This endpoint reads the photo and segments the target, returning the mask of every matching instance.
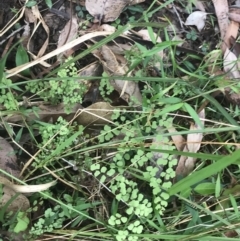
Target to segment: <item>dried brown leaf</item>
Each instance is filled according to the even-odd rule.
[[[188,134],[187,139],[187,149],[188,151],[194,153],[198,153],[196,152],[200,149],[201,143],[201,141],[203,137],[203,133],[191,133],[193,134]],[[191,131],[195,130],[199,130],[198,126],[194,125],[196,124],[191,124],[190,129]]]
[[[236,40],[232,35],[230,38],[230,42],[232,51],[236,56],[238,58],[240,54],[240,43],[236,41]]]
[[[104,67],[108,73],[110,73],[116,75],[123,75],[127,72],[122,68],[120,67],[115,55],[114,54],[107,46],[103,46],[102,45],[101,50],[102,57],[105,63],[104,62]]]
[[[198,0],[197,0],[193,2],[197,9],[202,10],[200,11],[205,12],[205,7],[202,1]]]
[[[224,53],[226,48],[229,47],[229,43],[230,42],[226,41],[225,37],[228,27],[229,23],[228,16],[229,9],[228,5],[228,1],[226,0],[212,0],[212,1],[214,5],[215,10],[218,21],[219,26],[221,35],[221,39],[223,40],[222,49],[223,53]]]
[[[237,93],[233,92],[233,90],[231,88],[227,87],[225,89],[224,87],[224,92],[225,96],[228,100],[230,102],[234,105],[240,106],[240,93]]]
[[[88,125],[97,124],[102,124],[111,123],[111,117],[114,109],[109,103],[105,102],[97,102],[86,108],[82,110],[81,111],[79,115],[77,116],[76,120],[78,123],[78,124],[86,126]]]
[[[224,60],[223,64],[224,68],[224,71],[229,74],[234,78],[240,78],[240,73],[238,69],[237,60],[237,58],[235,54],[228,49],[226,49],[224,56]]]
[[[12,147],[6,140],[1,137],[0,138],[0,168],[13,176],[17,178],[19,178],[20,174],[20,170],[17,164],[17,158]],[[3,194],[0,198],[0,208],[4,206],[10,199],[16,195],[16,192],[14,191],[10,188],[13,184],[7,179],[8,177],[1,173],[0,174],[0,184],[6,184],[6,182],[9,186],[4,185],[3,190]],[[29,207],[30,205],[28,199],[24,196],[20,194],[11,202],[6,211],[11,211],[15,212],[19,210],[26,211]]]
[[[57,48],[58,48],[71,41],[75,39],[76,39],[78,31],[78,24],[77,19],[74,15],[71,20],[69,20],[61,32],[59,37],[58,44]],[[67,57],[68,57],[74,52],[73,49],[69,49],[63,52],[63,54]]]
[[[117,19],[124,8],[125,7],[130,4],[136,4],[144,1],[146,0],[86,0],[86,8],[89,13],[95,18],[94,22],[108,22],[113,21]]]
[[[37,22],[37,18],[36,17],[33,13],[31,8],[26,8],[24,12],[25,16],[25,20],[29,23],[36,23]]]
[[[11,198],[16,197],[10,204],[7,208],[6,211],[9,212],[11,211],[15,213],[16,212],[20,210],[22,211],[26,211],[30,206],[29,200],[22,194],[18,194],[14,191],[8,187],[4,186],[3,189],[3,193],[4,193],[0,200],[0,208],[4,207],[5,205]]]
[[[115,1],[107,0],[86,0],[86,8],[89,13],[95,18],[94,22],[108,22],[113,21],[117,19],[124,8],[126,6],[130,3],[130,0],[113,0]]]
[[[230,19],[231,17],[230,18],[231,14],[235,14],[232,16],[237,15],[239,15],[240,14],[240,10],[239,6],[238,6],[234,5],[236,6],[231,6],[229,9],[229,15]],[[232,19],[232,20],[236,21],[233,19]]]
[[[189,157],[185,156],[181,156],[179,159],[177,168],[176,169],[176,175],[181,176],[187,176],[194,168],[197,158]],[[186,152],[190,152],[197,153],[201,145],[202,137],[203,139],[203,134],[201,133],[192,133],[187,135],[187,143],[184,148],[183,151]],[[205,113],[205,110],[204,109],[198,114],[201,121],[204,126]],[[202,128],[201,127],[195,124],[191,124],[190,129],[191,130],[199,130]]]
[[[229,18],[234,21],[240,23],[240,17],[239,13],[229,13]]]
[[[103,69],[101,65],[97,62],[95,62],[87,66],[80,70],[80,71],[79,75],[82,76],[98,76],[102,75]]]
[[[73,48],[81,43],[85,42],[87,40],[91,39],[95,37],[105,35],[103,36],[112,34],[111,32],[101,31],[97,32],[87,33],[86,34],[66,44],[59,48],[54,50],[51,52],[46,54],[41,57],[30,62],[16,67],[12,69],[8,69],[7,71],[6,78],[8,78],[17,74],[18,73],[22,72],[24,70],[36,65],[59,54],[71,48]]]
[[[137,82],[131,81],[124,81],[121,78],[117,79],[109,80],[114,89],[120,94],[121,98],[128,102],[129,102],[131,96],[132,97],[140,103],[142,103],[142,96]],[[104,65],[104,69],[111,77],[111,75],[118,76],[122,76],[126,74],[128,69],[127,68],[126,63],[119,63],[116,57],[112,51],[106,46],[102,46],[101,51],[102,57],[104,61],[103,63]]]
[[[114,56],[119,55],[124,55],[125,51],[128,50],[128,51],[133,47],[127,43],[125,44],[119,44],[119,43],[115,45],[107,45],[107,47],[116,55]]]
[[[82,108],[81,104],[77,103],[72,107],[69,114],[66,114],[65,108],[63,103],[61,103],[57,105],[39,105],[39,108],[38,115],[35,114],[37,113],[31,112],[26,116],[24,116],[20,114],[15,114],[11,116],[4,117],[4,120],[7,121],[14,122],[12,123],[22,122],[23,120],[29,122],[29,121],[38,120],[44,120],[46,121],[52,118],[56,121],[58,117],[61,116],[67,120],[70,120],[77,111]]]
[[[17,158],[15,154],[14,150],[10,144],[4,139],[1,136],[0,139],[0,169],[1,169],[14,176],[18,178],[19,178],[20,174],[20,170],[17,164]],[[3,175],[1,172],[0,175]]]
[[[186,141],[185,140],[182,135],[172,135],[171,137],[178,151],[182,151],[184,147]],[[175,133],[177,132],[175,128],[173,126],[169,128],[168,127],[168,132],[171,133]]]
[[[204,28],[205,24],[205,22],[207,14],[206,12],[199,11],[195,11],[190,14],[186,20],[185,25],[195,25],[197,27],[198,31],[200,31]]]
[[[181,156],[179,159],[178,164],[176,170],[176,176],[183,176],[183,177],[188,175],[193,169],[196,161],[196,158],[189,157],[185,156]],[[188,152],[186,145],[183,150],[183,152]],[[188,162],[188,164],[186,167],[186,162]]]
[[[24,30],[22,34],[22,46],[27,49],[27,45],[31,34],[30,32],[30,28],[29,23],[26,23],[25,27],[24,25]]]
[[[99,28],[100,31],[102,31],[115,32],[116,31],[116,27],[112,26],[108,24],[102,24]]]
[[[230,21],[229,26],[228,26],[224,40],[228,45],[229,47],[231,43],[230,42],[230,38],[232,37],[237,38],[238,35],[239,23],[234,21]]]
[[[42,46],[37,55],[38,58],[44,55],[45,52],[48,46],[49,42],[49,29],[44,20],[40,12],[39,11],[38,6],[36,5],[32,7],[32,11],[33,15],[37,18],[42,25],[47,35],[47,37],[45,41]],[[40,24],[37,24],[33,31],[32,37],[34,33],[37,29]],[[28,46],[28,50],[29,50],[29,46],[31,38],[30,40],[29,38]]]

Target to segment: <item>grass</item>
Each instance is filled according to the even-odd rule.
[[[168,1],[152,11],[155,1],[137,23],[129,23],[54,69],[40,80],[22,76],[17,82],[10,81],[12,77],[31,67],[60,53],[66,46],[29,63],[23,57],[21,67],[5,72],[7,65],[7,56],[0,61],[1,81],[0,90],[3,97],[1,115],[3,125],[1,129],[4,137],[20,147],[16,153],[19,160],[23,160],[22,181],[0,169],[1,172],[20,184],[40,184],[57,180],[57,184],[46,191],[33,193],[29,198],[30,206],[26,212],[8,213],[2,207],[0,214],[2,229],[14,235],[21,231],[26,240],[48,239],[96,240],[238,240],[239,230],[239,187],[238,183],[240,154],[237,143],[240,130],[238,122],[238,110],[228,103],[221,103],[210,94],[224,87],[215,85],[225,76],[213,76],[208,69],[209,63],[197,56],[189,55],[177,57],[176,41],[172,42],[163,24],[151,23],[151,16],[172,1]],[[96,112],[94,104],[87,109],[81,109],[68,120],[58,116],[57,120],[46,121],[38,118],[42,110],[39,104],[58,103],[66,99],[65,106],[69,107],[79,101],[74,99],[76,88],[74,84],[79,80],[78,74],[69,70],[72,64],[76,67],[79,61],[121,35],[124,31],[139,28],[147,28],[154,46],[150,50],[137,42],[134,51],[125,52],[128,63],[128,72],[121,79],[141,84],[142,102],[140,108],[132,100],[127,106],[107,107],[103,104],[99,105]],[[190,134],[203,133],[203,138],[199,151],[192,152],[177,148],[171,137],[180,135],[186,139]],[[187,176],[176,175],[175,170],[181,155],[198,159],[194,168]],[[103,76],[83,76],[79,84],[84,85],[90,81],[103,79],[109,81],[120,78],[104,72]],[[156,43],[154,37],[155,28],[163,29],[166,41]],[[205,109],[206,116],[204,125],[198,114],[199,108],[206,99],[209,103]],[[160,75],[152,78],[148,73],[149,68],[160,62]],[[101,120],[94,126],[80,123],[87,115],[90,123],[96,115]],[[21,123],[12,123],[8,121],[9,115],[23,117]],[[31,138],[23,148],[18,143],[26,134]],[[156,59],[156,53],[165,50],[164,60]],[[236,87],[237,83],[222,82],[223,85]],[[35,121],[28,121],[27,116],[33,113]],[[200,126],[190,131],[190,123]],[[227,233],[234,230],[235,239]],[[27,104],[22,100],[27,93]],[[108,103],[109,95],[102,97]],[[89,33],[85,40],[92,38]],[[5,192],[0,189],[0,197]],[[62,76],[61,72],[71,74]],[[57,94],[52,92],[55,86]],[[36,87],[36,92],[29,93]],[[131,71],[133,76],[127,76]],[[174,131],[169,131],[174,126]]]

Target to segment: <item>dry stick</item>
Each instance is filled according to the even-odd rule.
[[[79,44],[88,40],[95,37],[100,36],[110,35],[113,34],[112,32],[100,31],[99,32],[89,33],[74,40],[49,53],[29,63],[19,66],[7,71],[6,79],[17,74],[18,73],[22,72],[22,71],[38,64],[42,62],[67,50],[74,47]]]
[[[177,16],[182,29],[184,29],[183,22],[173,2],[172,7],[173,5],[173,9]]]
[[[32,185],[18,185],[14,184],[6,178],[0,176],[0,183],[14,191],[20,193],[28,193],[44,191],[48,189],[57,183],[56,180],[44,184]]]
[[[228,22],[228,11],[229,13],[228,1],[226,0],[212,0],[215,10],[218,21],[218,23],[220,30],[221,38],[223,41],[221,48],[223,52],[223,54],[228,46],[229,48],[229,43],[226,41],[225,36],[229,25]]]
[[[10,38],[20,31],[25,27],[23,26],[18,29],[14,31],[8,36],[0,42],[0,46],[1,45]]]
[[[70,33],[70,32],[72,28],[72,23],[73,11],[72,4],[72,0],[70,0],[70,25],[67,36],[66,35],[65,43],[63,45],[67,43]]]
[[[0,37],[4,35],[10,28],[11,30],[12,25],[13,27],[14,25],[15,24],[23,17],[24,13],[26,7],[25,6],[17,12],[15,16],[20,12],[21,12],[18,18],[14,21],[14,17],[8,22],[11,23],[9,26],[7,25],[1,30],[0,31]],[[28,1],[29,0],[26,0],[26,4]]]
[[[73,13],[72,0],[70,0],[70,13],[71,11],[70,18],[70,25],[67,35],[65,39],[65,42],[62,44],[65,45],[68,41],[69,37],[72,27],[72,21]],[[49,73],[53,68],[57,67],[60,63],[59,59],[58,61],[57,59],[56,62],[52,64],[52,66],[44,70],[37,75],[38,78],[40,78],[45,74]],[[55,9],[50,9],[53,10]]]
[[[9,49],[11,45],[14,38],[13,36],[11,37],[10,38],[8,42],[5,47],[1,57],[3,58],[5,56]],[[1,42],[0,44],[1,46]]]

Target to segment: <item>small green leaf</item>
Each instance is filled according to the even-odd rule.
[[[100,171],[96,171],[94,174],[94,175],[96,178],[99,174],[100,176]]]
[[[133,207],[131,207],[127,209],[126,212],[129,216],[130,215],[133,213]]]
[[[20,231],[25,231],[27,228],[30,221],[28,217],[27,218],[26,213],[22,212],[19,212],[17,216],[17,223],[15,227],[14,228],[14,232],[17,233],[22,232]]]
[[[27,2],[25,6],[27,7],[31,7],[36,5],[38,3],[35,1],[31,1],[31,0]]]
[[[131,223],[128,227],[129,230],[132,230],[134,227],[133,223],[132,225]]]
[[[100,171],[102,172],[100,173],[106,173],[107,169],[105,166],[103,166]]]
[[[100,183],[104,183],[106,179],[106,176],[104,175],[102,175],[99,181]]]
[[[115,174],[115,170],[114,169],[110,169],[107,173],[108,176],[113,176]]]
[[[53,4],[52,5],[52,0],[45,0],[46,5],[51,9]]]
[[[214,194],[215,190],[215,184],[213,183],[207,182],[209,183],[201,183],[197,185],[194,189],[194,191],[202,195],[205,195]]]
[[[121,219],[122,223],[126,223],[127,221],[127,217],[121,217]]]
[[[141,225],[139,225],[136,229],[136,233],[139,234],[141,234],[143,230],[143,226]]]
[[[99,163],[95,163],[91,165],[90,170],[93,171],[100,169],[100,164]]]
[[[160,195],[164,200],[168,200],[169,198],[169,194],[164,192],[163,191]]]
[[[16,65],[19,66],[25,64],[29,62],[29,58],[27,52],[21,44],[20,44],[17,49],[16,58]],[[21,74],[25,75],[29,75],[30,73],[29,69],[27,69],[21,72],[23,73]]]
[[[80,7],[79,5],[75,7],[76,12],[77,11],[81,11],[81,5]]]
[[[65,200],[69,203],[72,203],[73,202],[73,198],[68,194],[64,194],[63,196]]]
[[[116,220],[115,224],[116,222],[116,225],[120,225],[121,224],[121,220]]]
[[[114,226],[115,224],[115,218],[112,218],[113,216],[108,220],[109,225],[110,225]]]

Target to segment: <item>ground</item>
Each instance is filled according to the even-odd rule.
[[[238,240],[239,184],[239,87],[238,80],[240,76],[237,59],[239,54],[238,31],[239,1],[216,0],[212,1],[184,0],[172,1],[127,1],[79,0],[7,1],[0,0],[0,80],[0,105],[1,111],[0,148],[0,240],[104,240],[231,240]]]

